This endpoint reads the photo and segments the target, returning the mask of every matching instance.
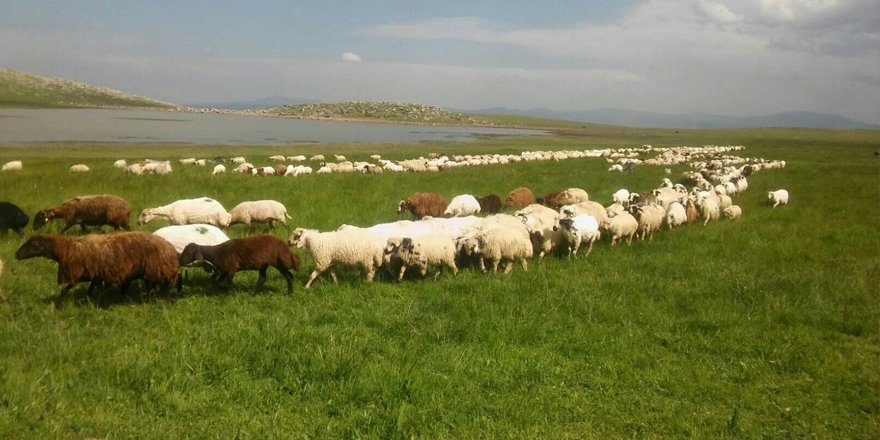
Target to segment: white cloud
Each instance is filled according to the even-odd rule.
[[[740,20],[740,17],[736,14],[730,11],[724,4],[700,0],[699,5],[703,12],[709,17],[721,23],[732,23]]]
[[[344,52],[341,57],[343,61],[360,63],[364,60],[357,54],[352,52]]]

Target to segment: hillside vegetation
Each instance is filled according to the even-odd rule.
[[[263,114],[305,119],[369,120],[430,124],[481,125],[495,125],[474,115],[452,112],[430,105],[381,101],[382,102],[358,101],[345,101],[334,103],[300,104],[272,108],[261,111]]]
[[[107,88],[93,86],[79,82],[58,78],[33,74],[7,69],[0,69],[0,107],[51,108],[90,107],[128,107],[151,108],[174,108],[176,105],[143,97],[131,95]]]

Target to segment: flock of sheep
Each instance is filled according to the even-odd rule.
[[[58,281],[61,288],[57,301],[79,282],[90,281],[89,290],[105,285],[117,285],[124,291],[134,280],[143,279],[149,288],[182,289],[181,267],[201,267],[211,273],[211,280],[229,289],[236,271],[259,270],[257,289],[265,283],[268,267],[275,267],[286,279],[288,292],[292,291],[293,272],[299,269],[302,260],[289,246],[294,246],[308,252],[315,266],[304,286],[308,289],[319,275],[328,270],[336,282],[335,266],[352,266],[362,269],[369,283],[383,269],[399,281],[412,269],[424,277],[430,268],[448,269],[455,275],[463,265],[475,265],[483,271],[511,271],[517,262],[527,271],[528,259],[558,252],[573,258],[585,246],[587,257],[604,234],[614,246],[618,240],[651,239],[656,231],[689,223],[717,221],[722,216],[733,219],[743,214],[732,198],[748,189],[748,176],[764,168],[782,167],[785,163],[727,156],[724,147],[703,147],[699,150],[683,149],[661,149],[656,164],[677,164],[688,160],[697,171],[685,173],[683,179],[691,188],[664,178],[659,187],[643,193],[621,189],[611,195],[609,206],[593,201],[582,188],[569,188],[537,198],[527,187],[516,188],[505,197],[458,195],[449,203],[438,193],[416,193],[398,203],[397,213],[411,212],[413,219],[362,227],[343,225],[331,232],[296,227],[287,242],[268,234],[229,239],[223,231],[231,225],[259,223],[288,226],[289,215],[283,204],[272,200],[245,201],[227,212],[217,200],[206,197],[176,201],[167,205],[144,209],[136,219],[139,226],[161,217],[171,224],[152,233],[130,231],[130,204],[116,195],[80,196],[34,214],[33,229],[60,218],[64,222],[63,232],[74,226],[108,226],[124,232],[80,236],[42,235],[30,236],[14,255],[19,260],[42,256],[58,262]],[[0,202],[0,232],[4,237],[10,228],[21,236],[30,217],[10,202]],[[636,160],[628,151],[600,150],[607,161]],[[774,207],[788,202],[788,191],[776,190],[767,195]],[[537,160],[554,160],[554,153],[523,154],[518,157],[533,157]]]

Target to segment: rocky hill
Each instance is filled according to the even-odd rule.
[[[59,78],[33,74],[7,69],[0,69],[0,107],[51,108],[82,107],[127,107],[150,108],[177,108],[174,104],[154,100],[143,97],[131,95],[107,88],[93,86],[78,82]]]

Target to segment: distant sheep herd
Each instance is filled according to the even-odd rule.
[[[55,305],[79,282],[89,282],[89,291],[107,285],[116,285],[124,292],[133,281],[143,280],[149,290],[182,290],[181,267],[200,267],[211,273],[211,281],[230,290],[235,273],[246,269],[260,272],[255,290],[265,283],[269,266],[283,274],[289,293],[293,288],[293,271],[300,270],[301,258],[290,246],[306,251],[315,265],[304,287],[308,288],[326,270],[336,282],[335,266],[360,267],[369,283],[382,271],[401,281],[409,269],[424,277],[431,268],[449,269],[455,276],[463,265],[474,265],[484,272],[511,271],[516,263],[527,271],[529,259],[557,252],[572,259],[585,246],[587,256],[604,234],[613,246],[620,240],[652,239],[655,232],[687,224],[742,217],[742,207],[733,204],[733,197],[748,189],[748,176],[763,169],[785,167],[785,162],[742,158],[725,154],[743,147],[654,148],[647,146],[635,149],[546,152],[525,152],[519,155],[439,156],[396,162],[384,161],[377,155],[370,157],[381,165],[348,161],[342,155],[331,165],[320,155],[309,158],[332,172],[428,171],[455,167],[534,160],[560,160],[575,157],[602,157],[624,170],[637,164],[672,165],[688,162],[696,171],[683,173],[681,184],[664,177],[658,188],[643,192],[621,189],[610,195],[608,206],[593,200],[582,188],[568,188],[536,198],[528,187],[513,188],[503,199],[497,195],[456,195],[448,204],[443,195],[432,192],[415,193],[397,204],[397,214],[408,212],[415,218],[365,227],[342,225],[332,232],[296,227],[286,242],[270,234],[229,239],[223,231],[232,225],[258,223],[288,227],[289,214],[282,203],[272,200],[246,201],[227,211],[219,201],[206,197],[176,201],[166,205],[144,209],[136,219],[139,226],[160,218],[171,224],[152,233],[131,231],[129,202],[115,195],[88,195],[66,200],[54,208],[40,210],[33,216],[34,231],[57,219],[64,220],[62,233],[77,225],[83,233],[90,227],[108,226],[121,231],[108,234],[88,234],[78,237],[42,234],[29,237],[14,255],[19,260],[42,256],[58,263],[59,294]],[[11,202],[0,202],[0,233],[5,239],[10,229],[22,237],[30,217]],[[312,173],[302,164],[255,168],[240,157],[229,159],[237,167],[232,171],[263,175],[295,175]],[[122,159],[113,166],[135,174],[172,172],[169,161],[147,161],[128,164]],[[788,192],[782,189],[768,192],[768,202],[774,207],[788,203]],[[305,162],[306,156],[278,156],[269,157],[270,161]],[[185,165],[206,166],[208,160],[191,158],[180,160]],[[3,164],[2,171],[22,170],[20,160]],[[657,158],[639,161],[638,153],[659,152]],[[77,163],[70,172],[88,172],[88,167]],[[226,167],[221,163],[216,164],[214,174]]]

